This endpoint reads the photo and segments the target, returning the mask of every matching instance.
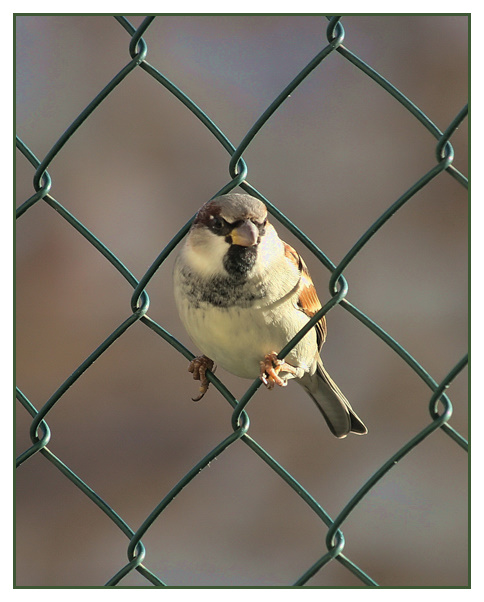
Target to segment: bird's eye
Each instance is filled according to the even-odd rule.
[[[211,229],[217,232],[219,232],[223,229],[225,224],[224,220],[218,217],[213,216],[211,219],[210,225]]]

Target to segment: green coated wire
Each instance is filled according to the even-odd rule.
[[[50,439],[50,430],[44,421],[41,426],[45,431],[45,437],[38,442],[42,444],[38,451],[62,473],[103,511],[121,530],[130,539],[134,536],[134,532],[116,512],[105,501],[62,461],[46,447]],[[136,569],[155,585],[164,585],[160,579],[139,562]],[[22,404],[32,416],[36,416],[38,412],[34,406],[20,390],[17,390],[17,397]],[[137,554],[142,561],[145,555],[144,547],[140,541],[137,550]]]
[[[432,396],[430,401],[430,405],[434,404],[440,399],[444,406],[444,411],[439,415],[429,424],[391,456],[364,484],[341,511],[328,532],[327,537],[327,543],[328,547],[332,546],[335,535],[342,524],[367,493],[406,455],[426,438],[438,429],[449,420],[452,415],[452,405],[448,397],[444,394],[444,390],[448,387],[454,378],[463,370],[467,363],[467,357],[464,357],[457,363],[443,380]]]

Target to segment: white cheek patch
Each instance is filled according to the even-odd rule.
[[[225,273],[223,261],[229,247],[224,237],[212,234],[206,230],[203,236],[194,237],[194,241],[188,240],[182,251],[185,262],[198,274],[202,277],[208,278]]]

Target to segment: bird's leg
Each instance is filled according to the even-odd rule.
[[[203,355],[195,357],[189,364],[188,369],[189,372],[193,373],[193,380],[200,380],[201,384],[199,397],[193,398],[193,401],[199,401],[204,396],[208,389],[210,383],[206,375],[207,370],[215,372],[214,361]]]
[[[265,386],[269,389],[273,389],[274,385],[276,384],[283,387],[287,385],[287,380],[278,376],[279,371],[287,372],[296,375],[297,371],[294,367],[286,363],[282,360],[278,360],[277,353],[273,352],[266,355],[260,363],[260,377]]]

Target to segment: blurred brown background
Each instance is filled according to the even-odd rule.
[[[249,181],[301,228],[337,264],[380,214],[435,164],[435,139],[394,99],[335,52],[312,73],[270,120],[245,152]],[[227,152],[183,105],[141,69],[136,69],[94,112],[48,168],[53,182],[51,194],[112,250],[139,279],[176,232],[199,207],[229,181]],[[231,408],[214,387],[198,405],[190,400],[198,388],[187,372],[187,360],[141,323],[136,323],[69,389],[46,418],[52,432],[51,449],[135,529],[185,473],[231,432]],[[295,493],[241,442],[237,442],[200,474],[165,510],[143,539],[148,552],[145,564],[170,586],[289,586],[325,553],[326,527]],[[328,368],[370,430],[368,436],[334,440],[304,391],[295,385],[271,393],[261,389],[248,406],[251,435],[306,488],[333,517],[388,458],[429,423],[430,390],[392,350],[341,307],[328,314],[329,336],[322,355]],[[399,341],[438,382],[467,351],[467,199],[465,189],[445,172],[422,190],[384,226],[345,271],[351,301]],[[23,392],[38,409],[87,356],[130,314],[131,287],[97,251],[44,203],[37,203],[19,220],[17,230],[17,380]],[[236,145],[271,101],[326,44],[326,18],[309,16],[159,16],[146,32],[147,60],[192,98]],[[344,524],[345,554],[383,586],[461,586],[467,584],[467,456],[443,432],[436,432],[404,458],[362,501]],[[17,134],[41,159],[78,114],[129,60],[129,34],[110,16],[22,16],[17,18]],[[126,563],[127,537],[88,499],[38,453],[17,471],[17,584],[28,586],[101,586]],[[467,18],[462,16],[344,16],[345,45],[394,84],[444,130],[467,101]],[[149,283],[150,316],[195,352],[176,315],[171,293],[172,255]],[[450,424],[467,436],[467,373],[463,372],[448,391],[455,410]],[[361,583],[337,562],[331,562],[307,584],[314,586],[353,586]],[[18,204],[32,195],[33,167],[18,153]],[[329,272],[307,250],[303,252],[324,303],[328,298]],[[467,174],[466,121],[452,139],[456,167]],[[30,416],[19,406],[17,444],[19,454],[29,447]],[[250,383],[219,371],[218,376],[240,397]],[[121,585],[150,585],[134,572]],[[282,237],[299,249],[303,246],[279,226]],[[143,17],[129,17],[135,26]]]

